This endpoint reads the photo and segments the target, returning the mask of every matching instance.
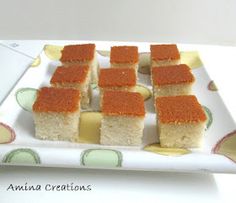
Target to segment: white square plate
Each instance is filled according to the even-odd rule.
[[[129,147],[103,146],[98,144],[74,143],[59,141],[51,141],[39,140],[34,137],[34,125],[31,110],[32,102],[34,101],[37,89],[43,86],[49,86],[49,81],[55,69],[60,63],[57,59],[60,52],[60,47],[50,45],[46,45],[39,56],[26,72],[5,100],[0,107],[0,161],[2,164],[25,165],[65,167],[112,168],[114,169],[139,170],[174,171],[198,171],[223,172],[236,173],[236,129],[235,124],[221,99],[213,82],[209,77],[196,52],[181,52],[181,59],[183,63],[187,63],[192,67],[192,71],[196,79],[193,89],[193,92],[203,106],[208,117],[208,126],[205,133],[203,148],[198,149],[169,149],[161,148],[155,143],[158,142],[156,130],[156,121],[152,97],[145,101],[146,112],[143,147]],[[98,59],[101,67],[109,67],[109,57],[107,51],[98,51]],[[151,91],[150,75],[139,73],[139,82]],[[96,111],[99,110],[98,99],[98,89],[93,84],[93,100],[91,108]],[[107,42],[97,43],[97,50],[109,50],[115,43]],[[137,45],[140,52],[149,52],[149,43],[132,43],[132,45]]]

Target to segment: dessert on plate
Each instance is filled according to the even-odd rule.
[[[186,65],[185,64],[181,64],[179,65],[174,65],[163,67],[153,67],[152,70],[152,77],[153,91],[155,98],[161,96],[167,96],[184,95],[188,95],[192,93],[192,84],[193,86],[195,80],[194,76],[191,72],[190,68]]]
[[[189,148],[193,148],[201,146],[206,125],[207,118],[202,107],[199,103],[196,97],[192,95],[183,95],[185,96],[180,96],[158,97],[156,98],[157,124],[160,141],[160,145],[163,147]]]
[[[35,126],[35,134],[36,138],[42,139],[53,140],[60,140],[75,141],[78,137],[78,132],[80,109],[80,91],[75,89],[58,88],[50,87],[43,87],[38,91],[37,98],[33,106],[33,115]]]
[[[70,65],[68,66],[76,64],[83,65],[87,65],[90,67],[91,73],[91,81],[94,83],[96,83],[98,79],[98,64],[96,50],[95,44],[79,44],[75,45],[66,45],[61,52],[61,56],[60,60],[64,66]]]
[[[100,143],[104,145],[115,145],[134,146],[138,146],[142,144],[142,141],[144,125],[145,110],[143,97],[138,93],[122,91],[105,91],[103,95],[102,102],[102,112],[103,116],[101,124]]]
[[[57,68],[52,77],[50,81],[50,82],[53,87],[66,88],[72,88],[80,90],[81,96],[81,107],[84,109],[88,108],[90,103],[91,99],[92,92],[90,82],[90,69],[88,65],[80,66],[82,65],[75,65],[77,64],[67,67],[61,66]]]
[[[175,65],[180,64],[180,54],[178,48],[176,44],[159,44],[155,45],[151,45],[150,47],[151,55],[151,67],[167,66],[171,65]]]
[[[138,68],[139,56],[138,51],[138,47],[136,46],[113,46],[112,48],[111,46],[110,59],[110,63],[111,67],[121,68],[124,67],[130,67],[135,69],[136,73],[137,73]]]
[[[127,91],[132,92],[135,90],[136,82],[136,77],[135,70],[132,68],[127,68],[123,67],[125,68],[108,68],[100,69],[99,80],[98,84],[100,91],[100,95],[102,96],[104,91],[108,90],[112,90]]]

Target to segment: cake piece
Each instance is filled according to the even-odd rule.
[[[207,119],[204,111],[198,101],[196,97],[192,95],[187,95],[183,96],[158,97],[156,100],[157,120],[158,132],[159,130],[160,145],[163,147],[189,148],[193,148],[201,146],[203,140],[203,136],[206,125],[206,121]]]
[[[176,65],[180,63],[180,54],[176,44],[163,44],[161,45],[152,45],[150,46],[151,54],[151,66],[154,67],[165,66],[172,65]]]
[[[88,108],[91,100],[91,94],[92,94],[90,82],[90,71],[89,66],[85,65],[86,66],[76,65],[72,65],[68,68],[63,66],[57,68],[52,77],[50,81],[51,85],[55,87],[64,88],[72,88],[80,90],[81,96],[81,107],[84,109]]]
[[[153,67],[152,70],[152,77],[153,91],[155,98],[161,96],[170,96],[183,95],[187,95],[191,94],[192,90],[192,86],[195,80],[195,79],[190,69],[187,65],[183,64],[179,64],[181,65],[175,65],[163,67]]]
[[[102,104],[102,110],[103,118],[101,124],[101,132],[100,143],[104,145],[120,145],[133,146],[137,146],[142,144],[143,131],[144,127],[144,119],[145,115],[144,102],[143,97],[138,93],[122,91],[105,91],[103,95]]]
[[[35,126],[35,134],[36,138],[42,139],[53,140],[60,140],[75,141],[78,137],[78,132],[80,109],[80,94],[79,90],[71,89],[60,88],[48,87],[42,87],[38,92],[37,98],[33,106],[33,114]]]
[[[138,51],[138,47],[136,46],[114,46],[112,47],[111,48],[110,57],[110,61],[111,67],[121,68],[124,67],[130,67],[135,69],[136,73],[137,73],[139,57]]]
[[[136,77],[135,70],[131,68],[127,68],[123,67],[125,68],[116,68],[100,69],[99,81],[98,85],[100,90],[100,95],[102,95],[105,90],[111,90],[128,91],[132,92],[135,90],[136,82]]]
[[[69,65],[69,66],[75,64],[75,63],[81,65],[87,65],[90,67],[91,73],[91,80],[94,84],[95,83],[98,81],[98,64],[96,52],[95,44],[81,44],[77,45],[68,45],[64,46],[63,51],[62,49],[60,61],[62,62],[62,64],[66,66]]]

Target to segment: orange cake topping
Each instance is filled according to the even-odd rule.
[[[38,92],[37,98],[33,106],[33,111],[36,112],[52,112],[65,113],[69,113],[77,111],[79,109],[80,93],[78,90],[72,89],[55,88],[51,87],[42,87]]]
[[[131,86],[135,86],[136,84],[136,77],[135,70],[131,68],[109,68],[107,69],[100,69],[99,82],[99,87],[114,87]]]
[[[51,84],[62,83],[78,83],[80,84],[84,82],[88,75],[89,68],[88,66],[72,65],[74,66],[64,67],[62,66],[57,68],[52,77],[50,82]]]
[[[94,58],[95,48],[95,44],[81,44],[79,45],[68,45],[64,46],[64,47],[61,53],[62,53],[60,60],[60,61],[64,62],[81,61],[89,61],[93,59]]]
[[[115,115],[135,116],[141,117],[144,117],[145,115],[144,101],[142,96],[138,93],[121,91],[105,91],[103,95],[102,108],[102,110],[103,114],[112,116]]]
[[[151,59],[155,61],[162,60],[176,60],[180,59],[180,54],[176,45],[174,44],[165,44],[161,45],[152,45],[150,46],[151,52]]]
[[[114,46],[112,47],[111,48],[110,59],[110,63],[127,63],[129,64],[138,63],[139,58],[138,51],[138,47],[134,46]]]
[[[186,96],[178,96],[162,97],[158,97],[156,100],[156,107],[158,114],[158,119],[159,119],[161,123],[185,123],[202,122],[207,120],[206,116],[203,110],[196,97],[192,95],[188,95]]]
[[[190,83],[194,82],[195,79],[188,66],[184,64],[179,64],[181,65],[176,65],[161,67],[153,67],[152,70],[152,74],[153,84],[156,85],[160,86],[165,85],[175,84]]]

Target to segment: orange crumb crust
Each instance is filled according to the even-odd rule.
[[[38,91],[37,98],[33,106],[33,111],[36,112],[48,112],[67,113],[71,113],[77,111],[79,108],[80,94],[79,90],[49,87],[43,87]]]
[[[164,60],[176,60],[180,59],[180,54],[176,44],[163,44],[161,45],[152,45],[150,46],[151,54],[151,59],[155,61]]]
[[[136,84],[136,77],[135,70],[131,68],[110,68],[106,69],[100,69],[99,81],[98,86],[101,87],[114,87],[131,86],[135,86]]]
[[[74,65],[72,66],[65,67],[63,66],[57,67],[57,68],[52,77],[50,81],[51,84],[56,84],[71,83],[75,83],[80,84],[84,82],[88,75],[89,70],[89,66],[86,66]]]
[[[105,115],[115,116],[120,115],[127,116],[144,117],[145,115],[145,110],[143,97],[138,93],[129,92],[121,91],[105,91],[103,95],[102,106],[102,113]]]
[[[190,69],[187,65],[183,64],[179,64],[181,65],[174,65],[162,67],[153,67],[152,70],[152,76],[153,84],[157,86],[172,85],[176,84],[191,83],[195,81],[195,79]]]
[[[138,63],[139,57],[138,51],[138,47],[136,46],[113,46],[112,48],[111,46],[110,59],[110,63],[124,63],[131,64]]]
[[[197,123],[206,121],[206,116],[203,110],[196,97],[192,95],[187,95],[183,96],[176,96],[164,97],[160,97],[156,99],[156,107],[158,115],[158,118],[161,123],[175,123],[173,124],[182,123]]]
[[[95,44],[82,44],[78,45],[68,45],[64,46],[63,50],[61,52],[61,56],[60,61],[63,62],[72,62],[77,61],[81,62],[88,61],[92,60],[94,58],[95,48]]]

